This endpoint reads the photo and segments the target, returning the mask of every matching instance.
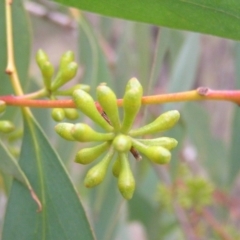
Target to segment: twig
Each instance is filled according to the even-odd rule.
[[[8,58],[7,65],[5,72],[9,75],[10,79],[16,95],[23,95],[23,92],[20,83],[17,70],[16,69],[14,54],[13,34],[12,25],[12,16],[11,5],[13,4],[12,0],[5,0],[6,21],[6,28],[7,54]]]
[[[240,105],[240,90],[213,90],[206,88],[201,87],[196,90],[189,91],[176,93],[160,94],[161,95],[144,96],[142,99],[142,105],[160,104],[172,102],[193,101],[214,100],[225,101],[229,101]],[[0,100],[5,101],[6,104],[10,106],[24,106],[40,108],[52,108],[56,107],[65,108],[74,108],[76,107],[72,99],[62,100],[38,100],[28,99],[28,97],[32,95],[27,94],[29,95],[23,96],[18,97],[9,95],[5,96],[0,96]],[[123,99],[118,99],[118,106],[122,106],[123,103]]]
[[[190,223],[186,213],[182,207],[177,203],[174,203],[173,206],[175,213],[183,231],[185,233],[186,239],[187,240],[200,240],[200,239],[194,232],[193,228]]]
[[[215,231],[220,236],[222,240],[233,240],[233,239],[225,230],[225,229],[216,219],[207,209],[203,209],[202,214],[202,215],[208,223]]]
[[[177,218],[185,235],[186,239],[187,240],[200,240],[200,238],[195,234],[187,216],[183,208],[176,202],[174,202],[173,205],[174,211]],[[167,169],[162,167],[156,166],[154,168],[156,171],[158,176],[163,180],[166,185],[170,186],[172,183],[170,176]]]

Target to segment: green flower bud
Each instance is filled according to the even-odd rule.
[[[65,117],[65,113],[64,109],[60,108],[54,108],[53,110],[52,108],[52,112],[51,115],[54,120],[58,122],[62,121]]]
[[[68,82],[70,80],[75,77],[75,76],[77,72],[78,66],[76,62],[71,62],[62,70],[63,72],[63,76],[62,76],[64,83]]]
[[[122,134],[119,134],[119,135],[115,137],[113,141],[113,145],[116,151],[121,152],[125,152],[129,151],[132,145],[132,142],[130,137]]]
[[[86,92],[89,92],[90,90],[90,86],[88,85],[82,84],[78,84],[66,90],[63,90],[57,91],[53,94],[60,96],[72,96],[73,92],[76,90],[80,89]]]
[[[41,67],[41,70],[43,78],[44,84],[47,89],[50,89],[51,87],[51,82],[54,72],[54,68],[52,64],[48,61],[47,61],[43,63]]]
[[[132,130],[128,133],[133,137],[149,134],[156,133],[158,132],[167,130],[173,127],[178,121],[180,117],[180,115],[178,111],[176,110],[171,110],[173,111],[169,111],[162,114],[155,120],[151,123],[140,128],[133,130]]]
[[[80,123],[76,124],[75,124],[71,131],[72,135],[75,139],[76,140],[81,142],[96,141],[105,141],[112,140],[114,137],[114,133],[102,133],[94,131],[91,127],[86,124]]]
[[[41,49],[40,48],[37,52],[36,57],[36,61],[40,69],[42,69],[43,64],[48,61],[48,57],[46,53]]]
[[[79,150],[75,158],[75,162],[82,164],[88,164],[92,162],[97,158],[105,151],[110,147],[110,143],[109,142],[105,142],[101,144],[94,147],[86,148]]]
[[[108,87],[104,85],[100,85],[97,89],[97,98],[100,104],[106,113],[111,123],[117,132],[118,130],[119,132],[120,126],[119,114],[118,112],[117,99],[115,93]]]
[[[69,81],[73,78],[74,78],[77,72],[77,70],[78,66],[76,62],[70,62],[69,64],[62,69],[61,69],[57,75],[57,76],[52,83],[51,88],[52,91],[54,91],[56,90],[63,85]]]
[[[159,137],[161,138],[149,139],[135,139],[142,143],[148,146],[161,146],[169,150],[170,150],[176,147],[178,143],[174,138],[164,137]]]
[[[71,131],[74,126],[74,124],[68,123],[60,123],[55,126],[55,131],[63,138],[70,141],[75,141],[75,138],[72,136]]]
[[[0,132],[4,133],[8,133],[12,132],[15,128],[15,127],[12,122],[6,120],[2,120],[1,122],[0,120]]]
[[[120,166],[121,164],[120,172],[118,178],[118,187],[123,197],[128,200],[132,198],[135,188],[135,180],[133,176],[132,172],[130,168],[129,162],[125,153],[121,153],[123,154],[119,154],[120,160]]]
[[[4,101],[0,100],[0,113],[3,113],[5,111],[6,107],[6,103]]]
[[[134,139],[132,139],[132,143],[135,148],[142,153],[149,159],[153,162],[159,164],[166,164],[170,161],[171,157],[171,155],[170,151],[163,147],[159,146],[147,146],[141,143]]]
[[[99,124],[101,127],[107,131],[113,131],[113,127],[108,124],[98,111],[97,109],[94,101],[90,95],[84,91],[79,89],[80,90],[75,90],[73,93],[73,99],[78,109],[82,110],[81,111],[95,122]]]
[[[113,175],[117,178],[118,178],[121,170],[121,166],[120,157],[118,156],[113,165],[112,170]]]
[[[79,118],[79,114],[77,110],[73,108],[66,108],[64,109],[66,118],[70,120],[75,120]]]
[[[131,128],[135,118],[141,106],[141,100],[143,92],[142,86],[136,78],[131,78],[133,79],[130,79],[126,87],[125,96],[124,94],[123,100],[124,116],[122,125],[121,130],[122,133],[127,133],[130,129]]]
[[[110,149],[104,158],[96,165],[89,170],[85,178],[84,183],[86,187],[90,188],[95,186],[101,183],[104,179],[105,178],[107,169],[112,158],[114,154],[114,150],[112,149]]]
[[[74,53],[72,51],[68,51],[64,53],[61,58],[60,63],[60,69],[64,69],[70,62],[73,62],[75,57],[74,58]]]

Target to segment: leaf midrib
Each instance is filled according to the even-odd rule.
[[[200,7],[204,9],[210,9],[212,11],[226,14],[227,15],[233,17],[237,19],[240,19],[240,16],[238,16],[226,11],[227,10],[218,9],[220,8],[215,8],[201,4],[194,2],[186,0],[180,0],[180,2],[185,3],[190,5],[194,5]]]
[[[42,205],[42,212],[39,214],[42,214],[41,219],[42,217],[42,238],[43,240],[46,239],[46,199],[44,183],[43,168],[42,164],[41,163],[41,156],[37,139],[36,138],[36,133],[34,129],[32,116],[25,114],[24,116],[26,117],[26,121],[29,126],[30,132],[31,130],[31,135],[33,140],[34,150],[36,154],[37,158],[36,160],[38,168],[38,177],[41,188],[40,197]]]

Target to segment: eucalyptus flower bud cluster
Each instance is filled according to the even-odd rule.
[[[73,99],[77,107],[81,111],[106,131],[104,133],[96,131],[86,124],[82,123],[73,124],[67,123],[59,123],[55,128],[56,132],[61,136],[69,141],[92,142],[101,142],[93,147],[81,149],[76,155],[75,162],[82,164],[88,164],[92,162],[105,152],[107,152],[100,162],[99,162],[89,170],[85,178],[85,187],[93,187],[101,183],[104,179],[111,160],[115,158],[112,169],[113,175],[118,178],[118,187],[122,195],[126,199],[131,199],[135,189],[135,180],[129,163],[128,154],[133,148],[143,154],[151,161],[158,164],[165,164],[169,162],[171,157],[170,150],[177,146],[177,142],[175,139],[164,137],[152,139],[143,139],[139,137],[167,130],[173,127],[178,121],[180,116],[178,111],[171,111],[164,113],[151,123],[136,129],[131,129],[136,116],[140,110],[143,91],[142,86],[136,78],[131,78],[127,84],[123,100],[123,119],[121,122],[119,115],[116,95],[109,87],[103,84],[97,87],[97,100],[104,112],[99,112],[93,99],[88,93],[80,89],[73,91]]]
[[[43,80],[44,86],[47,96],[51,99],[57,99],[57,96],[72,96],[73,92],[78,89],[81,89],[85,91],[89,91],[90,87],[87,85],[82,84],[78,84],[73,87],[62,90],[58,90],[64,85],[75,77],[78,69],[78,65],[75,61],[74,53],[72,51],[68,51],[63,54],[60,60],[58,72],[55,75],[54,72],[55,71],[54,67],[49,60],[48,55],[44,51],[40,49],[36,55],[36,60],[41,72]],[[52,111],[52,117],[55,121],[59,122],[66,118],[72,120],[76,120],[79,116],[78,111],[73,108],[54,108]]]

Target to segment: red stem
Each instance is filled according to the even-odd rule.
[[[142,98],[142,104],[146,105],[151,104],[157,104],[171,102],[191,101],[208,100],[215,100],[230,101],[240,105],[240,90],[213,90],[203,87],[201,87],[196,90],[189,91],[176,93],[163,94],[159,95],[146,96]],[[52,108],[56,107],[65,108],[74,108],[76,107],[72,99],[58,100],[37,100],[27,99],[23,96],[16,96],[8,95],[6,96],[0,96],[0,100],[4,101],[7,105],[11,106],[15,106],[43,108]],[[118,99],[118,106],[122,106],[122,99]]]

